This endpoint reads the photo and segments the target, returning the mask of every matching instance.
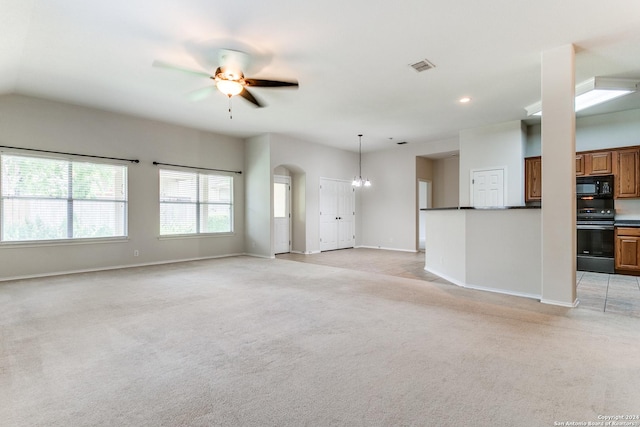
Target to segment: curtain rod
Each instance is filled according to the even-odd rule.
[[[46,150],[16,147],[0,145],[0,148],[4,148],[21,150],[37,152],[46,153],[66,155],[85,157],[103,159],[113,160],[126,161],[133,163],[139,163],[139,160],[135,159],[129,159],[110,157],[91,155],[72,153],[53,151]]]
[[[231,173],[242,174],[242,171],[236,171],[220,169],[207,168],[201,167],[191,166],[172,164],[157,162],[154,161],[153,164],[156,165],[170,166],[186,168],[192,169],[207,170],[214,171]]]

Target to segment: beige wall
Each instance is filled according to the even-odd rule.
[[[129,238],[113,242],[82,244],[74,243],[52,244],[0,244],[0,279],[99,269],[244,253],[244,174],[234,176],[234,216],[235,234],[212,237],[178,238],[159,238],[159,196],[158,167],[153,165],[152,161],[233,170],[244,171],[244,143],[240,139],[158,122],[77,106],[22,96],[9,95],[0,97],[0,145],[114,157],[139,159],[141,163],[128,166],[129,186],[128,222]],[[139,250],[139,256],[134,258],[134,250]]]
[[[454,207],[459,205],[459,157],[456,156],[433,160],[433,208],[446,207]]]

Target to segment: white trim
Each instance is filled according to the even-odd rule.
[[[268,259],[275,259],[275,255],[265,255],[250,253],[244,253],[241,255],[248,256],[257,258]]]
[[[501,289],[474,285],[449,277],[446,275],[432,269],[425,267],[424,270],[440,277],[458,286],[469,289],[474,290],[497,293],[507,295],[526,298],[535,299],[541,301],[541,295],[525,293],[521,292],[513,291],[509,291]]]
[[[228,254],[213,256],[183,259],[160,261],[154,262],[124,265],[92,268],[88,269],[72,270],[31,275],[17,276],[5,278],[6,277],[0,277],[0,282],[29,279],[48,277],[52,277],[64,275],[114,270],[159,265],[195,261],[224,258],[248,255],[244,253],[238,253],[234,254]]]
[[[564,307],[571,308],[575,308],[579,305],[579,300],[577,299],[572,303],[570,303],[559,301],[544,299],[540,299],[540,302],[546,304]]]
[[[130,239],[126,236],[122,237],[87,238],[43,240],[6,241],[0,242],[0,248],[2,249],[17,248],[22,249],[26,248],[41,247],[60,246],[98,244],[124,243],[128,243]]]
[[[509,291],[497,288],[493,288],[473,285],[468,283],[465,287],[470,289],[490,292],[508,295],[512,296],[521,297],[539,300],[541,299],[541,295],[537,294],[532,294],[514,291]]]
[[[161,235],[157,236],[157,240],[162,240],[185,239],[201,238],[218,237],[227,237],[236,235],[235,231],[230,232],[210,233],[201,233],[179,234],[173,234]]]
[[[359,245],[353,247],[355,248],[376,249],[403,252],[417,253],[421,251],[411,249],[391,248],[388,247],[374,246]]]

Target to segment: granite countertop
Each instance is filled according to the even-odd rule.
[[[613,224],[617,227],[640,227],[640,220],[617,219],[616,219]]]
[[[539,209],[542,207],[533,205],[531,206],[515,206],[493,207],[472,207],[468,206],[456,207],[427,208],[421,208],[420,211],[427,211],[450,210],[500,210],[523,209]],[[640,226],[640,221],[638,221],[638,226]]]

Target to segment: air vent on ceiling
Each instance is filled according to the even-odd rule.
[[[435,65],[429,61],[425,59],[424,59],[420,61],[409,65],[418,72],[422,72],[430,69],[435,68]]]

